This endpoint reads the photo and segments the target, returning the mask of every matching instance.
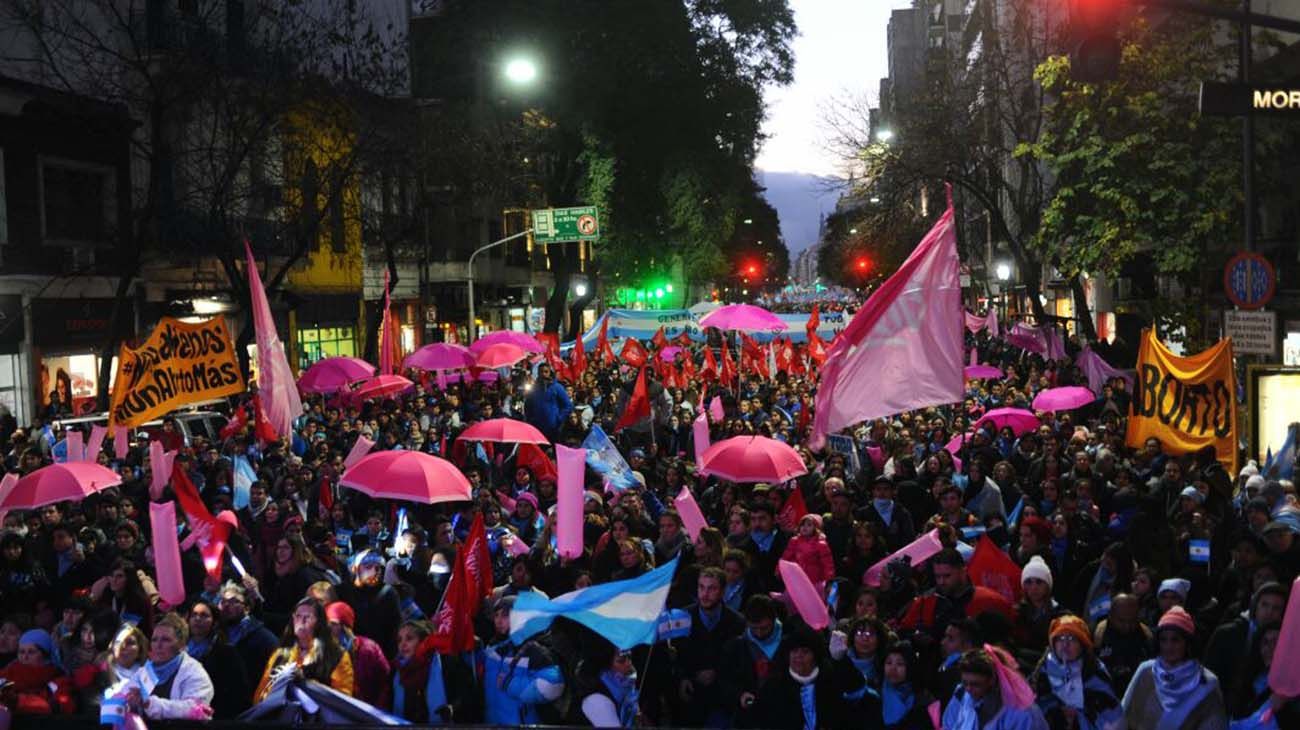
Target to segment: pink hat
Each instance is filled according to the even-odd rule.
[[[525,502],[531,504],[535,511],[539,509],[539,503],[537,497],[530,492],[525,492],[516,497],[516,503]]]
[[[813,513],[809,513],[800,518],[800,523],[806,520],[812,520],[815,527],[819,531],[822,529],[823,519],[821,515]]]
[[[1189,638],[1195,635],[1195,624],[1189,613],[1180,606],[1175,606],[1164,613],[1158,621],[1157,633],[1168,628],[1176,629]]]

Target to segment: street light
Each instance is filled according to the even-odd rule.
[[[888,143],[893,138],[894,134],[890,129],[881,129],[876,132],[876,140],[883,143]]]
[[[575,294],[579,297],[584,297],[587,293],[587,288],[585,284],[580,283],[575,286]]]
[[[525,58],[516,58],[508,61],[505,67],[505,75],[512,82],[518,84],[528,84],[534,81],[538,74],[538,69],[536,65],[532,60]]]
[[[998,280],[1004,282],[1010,279],[1012,271],[1011,265],[1004,261],[996,264],[995,269],[995,274]]]

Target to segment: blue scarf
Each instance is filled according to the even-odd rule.
[[[190,638],[187,643],[186,653],[196,660],[201,660],[209,653],[212,648],[212,643],[211,639],[204,639]]]
[[[355,636],[349,631],[346,630],[342,632],[342,637],[339,639],[339,643],[342,649],[346,652],[351,652],[355,641]]]
[[[879,499],[873,499],[873,505],[883,520],[886,526],[892,525],[892,520],[894,509],[894,504],[893,500]]]
[[[873,683],[876,679],[876,667],[874,657],[870,658],[862,658],[857,655],[855,650],[850,649],[847,656],[855,668],[860,672],[864,679],[868,684]]]
[[[621,726],[628,728],[633,727],[638,710],[639,693],[636,686],[637,678],[636,673],[624,674],[606,669],[600,675],[602,682],[609,693],[618,710]]]
[[[724,596],[723,603],[731,609],[739,611],[742,605],[741,600],[744,588],[744,581],[742,580],[736,583],[727,585],[724,589]]]
[[[894,725],[899,724],[914,705],[916,698],[914,690],[910,683],[906,682],[896,685],[885,682],[881,689],[881,694],[883,706],[883,718],[886,725]]]
[[[1052,693],[1066,706],[1077,710],[1084,709],[1084,680],[1082,676],[1082,663],[1080,659],[1073,662],[1062,662],[1056,655],[1054,650],[1049,650],[1044,657],[1043,669],[1049,681]]]
[[[163,664],[159,665],[151,660],[145,664],[145,671],[154,680],[154,687],[164,684],[170,680],[176,673],[183,660],[184,654],[179,654],[171,660]]]
[[[752,643],[760,649],[769,661],[773,659],[781,642],[782,636],[782,625],[779,620],[774,622],[774,627],[770,635],[765,640],[760,640],[753,636],[752,632],[747,628],[745,634],[746,638]]]
[[[707,630],[711,631],[719,624],[722,614],[722,606],[715,606],[714,610],[708,611],[702,608],[699,609],[699,613],[702,623]]]
[[[57,564],[57,573],[60,578],[75,564],[72,558],[76,547],[57,553],[56,552]]]
[[[810,683],[800,686],[800,697],[805,724],[805,728],[811,730],[817,728],[817,713],[815,693],[815,683]]]
[[[399,717],[405,717],[405,689],[401,681],[401,674],[400,669],[409,662],[409,658],[405,658],[399,657],[396,662],[397,667],[392,676],[393,689],[392,706],[393,714]]]
[[[954,665],[962,656],[962,652],[954,652],[946,657],[941,664],[940,671],[945,670]]]
[[[246,615],[239,623],[227,629],[226,634],[228,643],[232,646],[237,645],[252,627],[253,621],[251,617]]]
[[[1203,680],[1200,662],[1187,660],[1172,668],[1167,666],[1162,659],[1151,660],[1157,697],[1164,712],[1157,727],[1161,730],[1170,730],[1181,728],[1188,715],[1194,710],[1211,690],[1211,684]]]
[[[761,553],[766,553],[771,550],[774,540],[776,532],[775,530],[764,532],[755,529],[751,531],[751,537]]]

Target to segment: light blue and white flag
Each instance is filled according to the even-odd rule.
[[[1296,432],[1295,423],[1288,427],[1284,442],[1278,453],[1272,454],[1270,446],[1263,473],[1267,478],[1274,478],[1282,480],[1288,480],[1293,479],[1297,453]],[[1269,473],[1272,468],[1277,468],[1275,476]]]
[[[593,424],[589,433],[582,445],[586,452],[586,463],[599,474],[615,489],[621,490],[641,485],[633,476],[632,469],[599,425]]]
[[[1196,564],[1209,564],[1211,548],[1209,539],[1193,539],[1189,541],[1189,562]]]
[[[233,459],[233,505],[236,510],[248,507],[250,501],[251,485],[258,478],[246,455],[235,455]]]
[[[547,629],[555,619],[561,616],[582,624],[608,640],[618,649],[625,650],[641,644],[653,644],[656,640],[659,622],[679,559],[675,559],[637,578],[595,585],[568,593],[553,599],[547,599],[537,592],[520,592],[510,615],[511,639],[518,646],[530,637]]]
[[[685,609],[670,609],[663,612],[658,619],[657,637],[660,641],[672,639],[686,638],[690,635],[692,628],[692,617]]]

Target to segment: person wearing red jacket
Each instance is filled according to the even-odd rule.
[[[354,634],[355,613],[349,604],[337,601],[328,604],[325,609],[330,628],[339,644],[351,655],[354,671],[354,696],[376,707],[391,707],[391,689],[389,681],[392,672],[390,664],[379,644],[372,639]]]
[[[807,514],[801,518],[798,527],[798,534],[789,540],[781,559],[797,563],[816,587],[835,577],[833,556],[827,541],[821,531],[822,517],[815,514]]]
[[[77,710],[70,682],[51,661],[54,645],[51,635],[42,629],[31,629],[20,637],[17,659],[0,671],[0,679],[7,682],[0,690],[0,703],[14,716],[29,715],[73,714]]]
[[[963,617],[972,618],[984,612],[995,612],[1004,616],[1009,623],[1014,621],[1014,609],[1009,600],[997,592],[971,583],[964,561],[960,553],[955,548],[945,548],[930,559],[935,591],[916,596],[906,610],[900,623],[902,628],[924,631],[936,639],[942,636],[948,624]]]

